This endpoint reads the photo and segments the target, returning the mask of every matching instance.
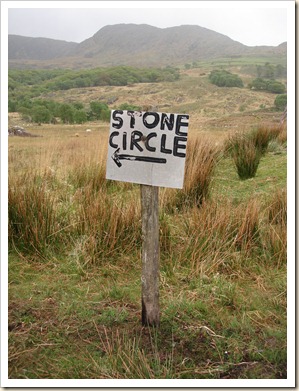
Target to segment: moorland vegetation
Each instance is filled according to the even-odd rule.
[[[286,322],[287,284],[287,195],[286,186],[287,140],[286,123],[280,124],[283,107],[273,103],[284,94],[247,88],[254,79],[266,75],[244,72],[258,67],[241,58],[226,64],[207,62],[189,68],[136,71],[126,67],[106,69],[106,84],[101,80],[102,70],[80,71],[10,71],[9,121],[11,125],[27,120],[28,130],[43,137],[31,138],[9,137],[9,228],[9,377],[16,379],[36,378],[156,379],[282,379],[287,377],[287,326]],[[166,112],[189,112],[190,118],[184,189],[178,190],[161,188],[159,200],[160,236],[160,293],[161,323],[158,329],[141,327],[140,276],[141,221],[139,185],[105,180],[110,109],[138,109],[151,104]],[[219,87],[208,80],[210,75],[223,68],[243,81],[244,87]],[[83,123],[61,116],[70,108],[85,115]],[[57,122],[33,117],[43,106]],[[97,74],[99,85],[76,85],[81,78],[84,83]],[[281,74],[278,82],[286,83]]]
[[[43,97],[44,93],[51,97],[51,92],[81,89],[90,87],[109,86],[124,86],[145,83],[173,82],[180,79],[179,68],[172,67],[143,69],[124,66],[109,68],[98,68],[90,70],[21,70],[9,70],[9,91],[8,108],[9,112],[19,112],[26,122],[47,123],[56,122],[58,118],[63,123],[83,123],[93,120],[110,121],[110,110],[108,105],[114,103],[115,98],[107,102],[99,101],[91,101],[86,104],[79,100],[66,103]],[[284,68],[278,65],[275,67],[266,62],[263,66],[255,66],[256,74],[264,76],[268,79],[256,78],[248,82],[247,88],[281,94],[285,92],[285,87],[283,83],[274,79],[275,75],[282,75]],[[244,87],[244,83],[240,76],[224,69],[212,69],[209,74],[209,81],[219,87]],[[141,109],[138,105],[131,105],[126,102],[122,104],[121,109]],[[283,100],[279,98],[274,106],[280,111]],[[198,68],[198,64],[194,63],[194,69]]]

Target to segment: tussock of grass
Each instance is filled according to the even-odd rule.
[[[285,125],[280,128],[280,132],[277,137],[277,141],[282,145],[286,145],[287,141],[287,128]]]
[[[249,202],[245,209],[238,210],[239,224],[238,231],[234,241],[234,243],[238,248],[247,250],[253,246],[257,239],[259,232],[259,228],[260,208],[259,203],[254,199],[249,201]]]
[[[270,256],[270,261],[279,266],[286,263],[287,255],[287,194],[286,189],[279,189],[273,194],[272,198],[268,202],[267,213],[267,217],[269,224],[267,224],[267,228],[265,228],[264,235],[265,256],[268,257]]]
[[[255,177],[260,161],[262,155],[261,150],[258,149],[253,139],[252,139],[243,133],[235,133],[229,141],[229,149],[235,165],[238,175],[241,180],[244,180]]]
[[[209,197],[210,186],[215,168],[221,152],[214,142],[206,139],[194,138],[191,137],[188,141],[185,166],[185,173],[184,186],[182,190],[167,190],[163,197],[164,202],[163,206],[168,210],[180,210],[195,205],[199,207],[205,199]]]
[[[125,202],[121,200],[117,200],[112,197],[104,190],[99,191],[95,194],[90,186],[77,196],[76,200],[78,207],[78,217],[77,231],[79,238],[83,238],[84,242],[82,255],[85,264],[90,262],[93,263],[100,262],[107,257],[115,257],[115,255],[124,252],[131,253],[140,241],[141,237],[140,228],[140,203],[137,203],[133,200]]]
[[[277,139],[282,133],[282,128],[278,126],[262,125],[247,132],[239,131],[229,135],[226,144],[226,151],[232,156],[239,178],[243,180],[255,177],[261,158],[266,152],[270,141]]]
[[[83,188],[87,186],[96,192],[101,190],[102,188],[107,186],[106,175],[106,166],[103,161],[99,163],[97,162],[91,162],[87,164],[82,165],[82,162],[79,161],[74,164],[72,168],[68,174],[68,182],[74,186],[74,188],[78,189]]]
[[[209,195],[210,185],[219,154],[220,152],[215,143],[207,141],[208,140],[203,141],[199,138],[191,139],[188,142],[188,147],[185,168],[185,178],[183,192],[183,203],[189,205],[195,205],[199,206]]]
[[[268,210],[269,222],[273,224],[286,224],[287,222],[287,192],[285,188],[283,189],[279,189],[275,192],[270,200],[269,206]]]
[[[9,181],[8,197],[9,203],[8,213],[9,223],[9,236],[10,242],[22,248],[26,251],[41,253],[50,245],[54,245],[57,240],[56,234],[62,227],[58,209],[57,208],[57,198],[54,192],[50,191],[47,185],[46,176],[41,176],[36,173],[31,173]]]
[[[240,260],[247,251],[254,249],[257,241],[259,229],[259,207],[254,199],[248,204],[242,204],[235,208],[230,202],[224,201],[220,203],[214,201],[205,203],[200,210],[193,209],[185,223],[185,234],[188,239],[184,247],[183,259],[187,262],[190,268],[195,275],[208,275],[216,273],[220,271],[236,271],[240,266]]]
[[[282,130],[280,126],[260,125],[259,127],[255,128],[254,128],[250,131],[248,136],[252,139],[256,147],[261,153],[262,155],[266,153],[268,146],[270,141],[276,139],[280,135]]]

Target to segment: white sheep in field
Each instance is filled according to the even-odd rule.
[[[91,129],[86,129],[87,134],[88,133],[92,131]]]

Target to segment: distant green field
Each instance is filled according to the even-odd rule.
[[[264,65],[265,63],[269,63],[275,65],[281,65],[286,67],[287,63],[286,56],[262,56],[258,57],[244,56],[240,56],[236,57],[230,57],[218,58],[214,60],[198,61],[200,66],[209,66],[213,67],[226,66],[233,66],[254,65]]]

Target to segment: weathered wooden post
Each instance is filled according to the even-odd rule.
[[[111,114],[111,118],[106,175],[106,179],[137,183],[141,184],[142,236],[142,274],[141,278],[142,292],[142,325],[149,326],[159,326],[160,320],[159,295],[159,218],[158,201],[159,186],[179,189],[183,187],[189,116],[185,114],[163,113],[158,113],[152,110],[142,112],[136,111],[114,110]]]
[[[159,188],[155,186],[141,185],[141,202],[142,224],[142,275],[141,279],[142,287],[142,325],[147,326],[159,326],[160,320],[159,295],[159,212],[158,205],[159,201],[158,196],[159,192]]]

